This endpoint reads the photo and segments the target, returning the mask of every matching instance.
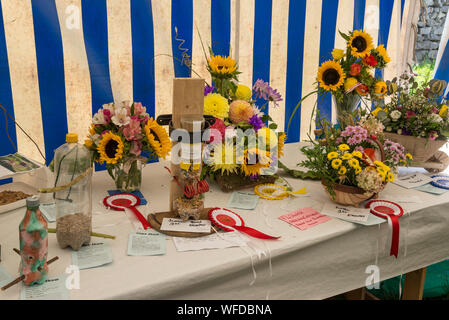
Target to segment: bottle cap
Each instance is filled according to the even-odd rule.
[[[26,199],[26,203],[27,207],[38,207],[40,203],[39,199],[40,198],[36,195],[29,197]]]
[[[69,143],[77,143],[78,141],[78,135],[75,133],[68,133],[66,136],[66,142]]]

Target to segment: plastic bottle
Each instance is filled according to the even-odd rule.
[[[91,156],[89,151],[84,145],[78,144],[78,135],[69,133],[66,137],[66,144],[62,145],[55,151],[54,164],[55,187],[61,187],[62,190],[55,192],[55,200],[57,216],[57,221],[56,230],[58,242],[61,248],[70,247],[76,251],[80,249],[82,245],[90,243],[92,226],[92,189]]]
[[[47,265],[48,243],[48,225],[39,208],[39,199],[37,196],[33,196],[26,199],[27,208],[25,216],[19,226],[19,233],[21,260],[20,267],[20,274],[25,276],[24,284],[28,286],[44,283],[47,277],[48,269]]]

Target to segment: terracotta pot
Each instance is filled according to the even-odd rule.
[[[356,207],[359,207],[360,203],[377,197],[377,193],[367,193],[362,189],[357,187],[338,184],[334,187],[335,194],[334,199],[327,189],[327,184],[323,179],[321,182],[323,187],[325,191],[329,196],[332,201],[342,205],[348,205]]]
[[[431,158],[447,141],[445,140],[437,140],[433,141],[428,139],[417,137],[402,135],[392,133],[384,132],[386,138],[402,145],[405,147],[406,152],[410,153],[413,157],[413,162],[425,162]]]

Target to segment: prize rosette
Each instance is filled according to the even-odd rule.
[[[441,175],[435,175],[430,178],[432,178],[431,185],[438,188],[449,190],[449,176]]]
[[[288,192],[286,187],[274,184],[263,184],[255,187],[254,190],[255,193],[262,198],[269,200],[282,200],[287,197],[289,196],[289,192]]]
[[[393,202],[382,200],[374,200],[366,203],[366,208],[369,208],[371,213],[379,217],[387,220],[389,228],[392,234],[391,238],[391,242],[390,255],[394,255],[397,259],[399,247],[399,218],[403,215],[404,211],[402,207],[397,204]]]
[[[213,224],[222,229],[226,231],[237,231],[242,232],[250,236],[261,239],[268,240],[273,240],[281,238],[279,237],[274,237],[263,233],[250,227],[246,227],[244,221],[239,215],[232,211],[227,209],[221,208],[214,208],[209,211],[209,218]]]

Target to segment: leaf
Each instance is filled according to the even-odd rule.
[[[339,30],[340,31],[338,31],[342,38],[343,38],[347,41],[351,40],[349,39],[351,38],[347,35],[343,33]]]
[[[271,123],[269,126],[270,129],[275,130],[278,128],[278,125],[274,123]]]

